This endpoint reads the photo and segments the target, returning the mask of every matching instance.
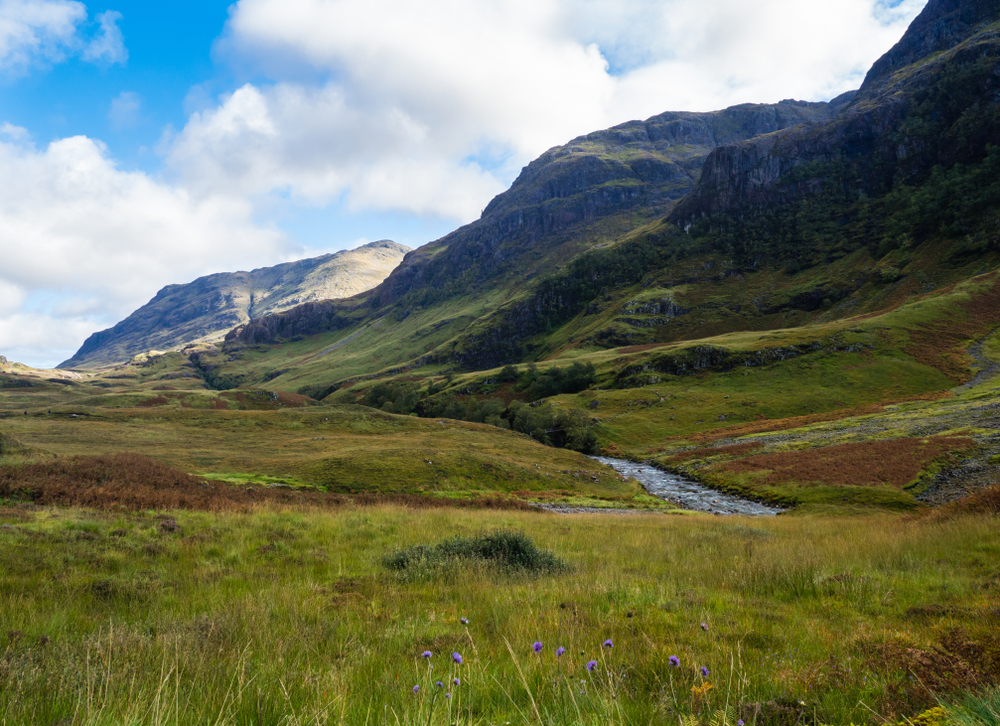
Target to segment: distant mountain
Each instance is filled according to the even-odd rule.
[[[364,245],[356,249],[254,270],[207,275],[187,284],[167,285],[151,301],[111,328],[91,335],[73,357],[60,364],[58,368],[91,368],[127,361],[137,354],[151,350],[168,351],[193,343],[219,340],[232,328],[261,316],[280,312],[308,302],[353,296],[377,286],[402,260],[409,248],[388,240],[383,240]]]

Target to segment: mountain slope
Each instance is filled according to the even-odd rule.
[[[188,284],[166,286],[148,303],[112,328],[91,335],[75,355],[61,364],[59,368],[87,368],[126,361],[136,354],[152,350],[172,350],[194,342],[219,340],[233,327],[257,317],[282,311],[311,301],[349,297],[370,289],[382,281],[410,250],[394,242],[384,240],[367,244],[355,249],[246,272],[219,273],[199,278]]]
[[[973,0],[932,0],[901,41],[874,66],[861,90],[830,103],[740,107],[713,114],[668,114],[586,136],[546,153],[526,168],[510,190],[490,204],[480,220],[414,252],[380,287],[352,301],[316,303],[252,321],[227,335],[228,356],[247,345],[276,343],[318,334],[316,342],[296,347],[297,362],[253,354],[254,361],[232,365],[246,383],[269,381],[274,388],[322,390],[348,378],[435,364],[474,370],[622,346],[652,345],[741,331],[795,327],[890,308],[908,298],[995,268],[1000,262],[995,214],[1000,193],[1000,151],[988,151],[999,138],[1000,45],[996,4]]]
[[[789,129],[722,146],[708,155],[698,184],[671,214],[671,220],[684,228],[705,217],[728,215],[742,219],[803,198],[838,192],[837,183],[854,194],[881,196],[900,184],[920,185],[934,166],[977,163],[986,157],[988,147],[1000,141],[1000,119],[997,112],[1000,58],[1000,5],[986,0],[931,0],[898,43],[875,64],[858,92],[842,112],[826,123]]]
[[[556,272],[558,268],[588,250],[605,246],[666,215],[696,183],[704,157],[718,145],[805,123],[816,123],[833,117],[853,95],[847,94],[829,103],[784,102],[768,105],[746,104],[711,113],[669,113],[586,135],[547,152],[526,167],[508,191],[491,201],[479,220],[413,251],[390,276],[361,300],[308,304],[281,314],[259,317],[234,329],[228,337],[231,345],[254,345],[348,329],[359,331],[386,315],[396,320],[419,318],[427,324],[412,325],[392,355],[378,357],[380,366],[408,360],[414,353],[428,353],[455,335],[454,326],[435,323],[458,321],[463,329],[501,303],[528,293],[534,282]],[[337,359],[372,346],[371,336],[361,335],[344,344]],[[324,359],[324,366],[337,366],[336,360]]]

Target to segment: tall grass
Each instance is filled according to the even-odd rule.
[[[988,563],[998,559],[994,517],[963,516],[940,522],[902,518],[741,520],[700,517],[570,517],[508,511],[417,510],[395,507],[236,513],[96,513],[79,510],[14,507],[0,513],[0,714],[1,724],[571,724],[677,724],[680,717],[707,723],[721,710],[752,723],[857,724],[917,714],[935,700],[914,678],[907,651],[931,652],[945,633],[960,630],[981,643],[990,644],[989,614],[997,607]],[[527,578],[480,566],[449,568],[432,577],[399,579],[381,564],[386,554],[455,537],[471,539],[495,529],[520,530],[572,566],[572,572]],[[997,675],[970,655],[961,661],[979,684]]]

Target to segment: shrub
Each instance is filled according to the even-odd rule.
[[[569,566],[552,552],[538,548],[526,533],[519,531],[500,529],[472,537],[455,536],[432,546],[417,545],[393,552],[385,556],[381,562],[386,568],[397,572],[413,574],[437,570],[451,566],[467,564],[480,564],[506,574],[541,574],[565,572]]]

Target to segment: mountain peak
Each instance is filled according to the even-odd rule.
[[[877,61],[870,70],[860,90],[862,94],[870,92],[886,81],[897,71],[930,55],[953,47],[970,35],[977,26],[997,20],[1000,15],[1000,4],[995,0],[929,0],[924,9],[911,24],[899,42]]]
[[[151,301],[111,328],[91,335],[76,354],[58,367],[63,368],[100,366],[127,361],[135,355],[151,350],[176,350],[190,343],[221,340],[228,330],[257,317],[282,311],[307,302],[348,297],[367,291],[382,281],[411,249],[390,240],[378,240],[354,249],[252,270],[218,273],[202,277],[186,284],[174,284],[163,287]]]

